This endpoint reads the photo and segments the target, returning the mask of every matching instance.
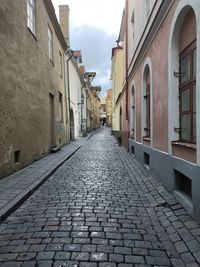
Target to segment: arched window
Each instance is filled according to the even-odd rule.
[[[131,124],[130,122],[131,129],[130,134],[131,132],[131,138],[134,138],[135,136],[135,90],[134,85],[132,85],[131,96]]]
[[[169,135],[168,143],[169,153],[178,157],[191,161],[200,165],[200,130],[200,122],[199,115],[200,106],[198,105],[200,97],[199,70],[200,55],[198,47],[199,41],[198,40],[199,25],[197,19],[200,15],[200,2],[195,0],[181,0],[179,3],[175,11],[172,21],[169,37],[168,60],[169,67],[168,76],[168,82],[169,94],[168,103],[168,137]],[[191,148],[189,154],[187,152],[187,148]]]
[[[150,138],[151,134],[151,109],[150,96],[151,92],[150,85],[150,70],[148,65],[145,66],[144,74],[143,79],[144,77],[144,86],[143,91],[144,103],[143,112],[145,117],[144,120],[144,130],[145,134],[144,137],[146,137]]]
[[[180,130],[180,141],[192,143],[196,143],[196,35],[195,18],[195,14],[191,8],[185,17],[181,27],[179,42],[179,102],[180,112],[179,110]]]

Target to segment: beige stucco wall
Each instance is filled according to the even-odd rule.
[[[81,89],[83,85],[81,80],[80,73],[78,66],[75,61],[71,60],[69,60],[69,76],[70,96],[70,109],[74,110],[73,111],[74,119],[74,138],[78,138],[79,135],[81,131],[81,105],[78,103],[81,103]]]
[[[112,71],[111,75],[112,83],[112,112],[113,110],[112,119],[112,130],[115,132],[119,132],[120,128],[119,121],[119,112],[120,106],[118,102],[117,104],[117,100],[121,91],[122,91],[123,75],[123,71],[124,67],[123,62],[124,64],[123,55],[123,50],[119,48],[117,49],[115,49],[114,54],[112,60]]]
[[[98,96],[98,91],[97,91],[93,89],[91,96],[91,130],[94,130],[100,127],[100,100]]]
[[[112,124],[112,89],[108,89],[110,90],[107,90],[106,107],[106,122],[107,126],[111,126]]]
[[[59,50],[63,55],[63,50],[57,38],[53,27],[43,3],[43,1],[37,1],[36,10],[36,38],[27,27],[27,10],[26,1],[22,0],[15,1],[11,0],[1,1],[0,12],[0,30],[1,34],[0,43],[0,61],[2,66],[0,74],[1,86],[0,109],[0,177],[4,176],[30,163],[36,159],[48,153],[51,144],[50,127],[50,109],[49,92],[54,96],[55,114],[55,145],[61,145],[67,142],[68,138],[66,120],[66,110],[64,100],[66,99],[64,83],[64,78],[60,76],[60,65]],[[52,64],[48,57],[48,37],[47,33],[48,25],[50,26],[53,33],[54,51],[54,63]],[[60,122],[59,109],[59,91],[62,95],[63,101],[63,122]],[[20,150],[19,163],[14,163],[14,151]]]

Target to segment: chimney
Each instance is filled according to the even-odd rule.
[[[82,65],[80,67],[79,66],[80,72],[82,75],[85,74],[85,67],[86,66]]]
[[[59,14],[60,26],[64,37],[66,42],[67,42],[68,45],[70,45],[69,26],[69,6],[67,5],[60,5],[59,8]]]

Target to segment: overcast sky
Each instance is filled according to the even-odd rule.
[[[111,53],[112,47],[116,46],[116,40],[117,40],[120,28],[122,14],[125,0],[52,0],[58,17],[58,6],[65,4],[69,5],[70,11],[70,26],[71,50],[81,50],[82,54],[83,62],[86,67],[86,71],[95,71],[97,74],[93,82],[93,85],[99,85],[103,88],[100,96],[104,96],[107,88],[108,89],[112,86],[109,80],[110,76],[111,62]]]

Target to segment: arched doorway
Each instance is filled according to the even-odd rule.
[[[73,109],[70,109],[70,139],[72,142],[75,138],[75,129],[74,126],[75,128],[74,121],[74,116]]]

